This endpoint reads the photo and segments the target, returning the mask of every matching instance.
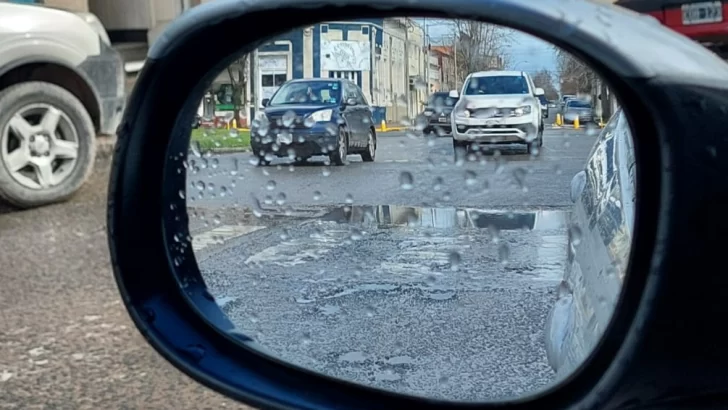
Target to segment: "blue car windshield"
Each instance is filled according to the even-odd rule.
[[[464,95],[488,95],[511,94],[529,94],[529,89],[527,81],[523,76],[515,75],[509,76],[493,76],[471,77],[466,85]]]
[[[268,105],[270,106],[300,104],[329,105],[336,105],[340,103],[341,89],[341,84],[336,81],[312,81],[308,82],[302,81],[284,83],[280,88],[273,96]]]

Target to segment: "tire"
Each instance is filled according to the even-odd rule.
[[[0,198],[18,208],[31,208],[64,201],[73,196],[84,184],[92,172],[95,156],[96,133],[91,117],[79,99],[63,88],[47,82],[32,81],[13,85],[0,92]],[[55,126],[46,132],[26,131],[23,138],[18,130],[11,131],[10,123],[12,118],[24,118],[26,125],[38,126],[39,116],[54,111],[59,117]],[[19,150],[27,153],[20,158],[28,158],[28,161],[40,161],[47,166],[41,168],[51,172],[47,175],[58,181],[41,179],[40,174],[41,165],[36,162],[28,162],[22,167],[14,170],[10,169],[10,153]],[[77,144],[65,144],[62,151],[61,142],[74,142]],[[20,140],[24,141],[25,147],[17,145]]]
[[[369,131],[368,142],[364,152],[362,150],[361,157],[364,162],[371,162],[375,161],[376,153],[376,136],[374,130],[370,129]]]
[[[458,153],[459,151],[467,155],[470,151],[468,142],[466,141],[459,141],[453,138],[453,151],[454,157],[457,161],[458,157]]]
[[[331,163],[338,166],[342,166],[347,164],[348,148],[348,144],[349,140],[347,131],[346,131],[345,127],[339,127],[339,135],[337,140],[336,149],[334,152],[329,153],[329,156]]]
[[[536,139],[532,142],[527,144],[527,150],[529,154],[533,152],[533,148],[535,147],[539,148],[543,146],[543,129],[540,129]]]

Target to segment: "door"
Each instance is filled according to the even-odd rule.
[[[344,118],[347,124],[350,134],[350,144],[356,146],[361,146],[363,137],[362,134],[362,122],[363,120],[360,101],[356,87],[351,83],[347,81],[343,81],[345,93],[345,101],[353,100],[357,103],[354,105],[347,104],[343,112]]]

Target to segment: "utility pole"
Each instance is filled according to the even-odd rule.
[[[409,59],[409,33],[410,21],[408,17],[404,17],[405,33],[404,57],[405,61],[405,84],[407,107],[407,118],[411,118],[411,95],[410,88]]]
[[[424,18],[424,29],[425,61],[425,73],[426,81],[425,79],[426,86],[425,97],[425,101],[429,101],[430,89],[430,76],[429,71],[430,65],[429,61],[430,55],[430,51],[429,46],[430,48],[429,38],[428,23],[427,18]]]
[[[458,40],[455,36],[453,43],[454,68],[454,82],[455,80],[454,88],[459,90],[459,81],[458,76],[459,78],[458,60],[457,55],[458,57],[457,44]]]
[[[262,92],[262,88],[260,82],[260,71],[258,49],[256,48],[252,54],[252,83],[251,81],[253,92],[253,110],[254,119],[257,114],[260,108],[261,102],[260,93]]]

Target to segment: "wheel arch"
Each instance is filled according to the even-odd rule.
[[[96,132],[100,130],[101,114],[99,99],[87,78],[79,71],[63,63],[41,58],[28,58],[7,66],[0,71],[0,91],[17,84],[33,81],[41,81],[50,83],[63,88],[79,99],[91,118]]]

